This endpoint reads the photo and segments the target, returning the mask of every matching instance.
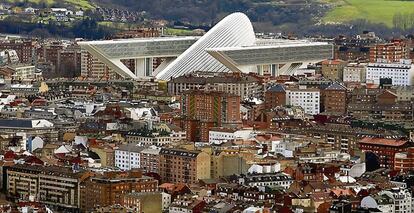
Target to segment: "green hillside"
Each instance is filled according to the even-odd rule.
[[[4,2],[11,3],[15,4],[19,2],[24,3],[26,3],[31,4],[29,3],[38,4],[46,4],[47,6],[62,5],[68,5],[77,8],[81,8],[85,10],[87,9],[91,9],[95,8],[94,4],[89,0],[1,0],[0,2]]]
[[[324,0],[327,2],[335,5],[333,9],[327,13],[323,20],[325,23],[334,22],[338,22],[342,23],[358,19],[365,19],[374,23],[383,23],[392,28],[393,24],[394,15],[398,13],[405,15],[411,16],[411,14],[414,14],[414,1],[390,0]]]

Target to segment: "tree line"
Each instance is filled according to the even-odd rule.
[[[54,37],[69,38],[101,39],[107,37],[116,32],[116,30],[105,26],[99,25],[96,20],[88,18],[81,20],[75,22],[69,26],[65,26],[57,22],[52,21],[47,24],[39,23],[35,23],[25,22],[20,19],[11,16],[0,21],[0,32],[3,33],[15,34],[19,34],[42,38]]]
[[[403,13],[397,12],[393,17],[393,24],[394,28],[397,28],[405,30],[409,29],[414,27],[414,12],[412,13]]]

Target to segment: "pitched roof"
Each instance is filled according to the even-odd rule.
[[[391,146],[401,146],[407,143],[407,141],[405,140],[390,139],[382,138],[375,138],[365,137],[359,141],[359,143],[370,144],[376,145]]]
[[[141,146],[137,146],[137,144],[130,143],[132,144],[126,144],[120,145],[118,150],[132,152],[139,153],[146,148]]]
[[[284,86],[280,84],[276,84],[278,85],[273,86],[266,91],[275,92],[284,92],[286,91]]]

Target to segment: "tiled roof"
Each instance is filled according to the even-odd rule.
[[[375,138],[365,137],[359,141],[360,143],[369,144],[377,145],[390,146],[401,146],[407,143],[407,141],[405,140],[388,139],[384,138]]]

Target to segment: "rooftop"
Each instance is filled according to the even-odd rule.
[[[172,155],[185,157],[189,157],[193,158],[197,157],[198,154],[202,152],[198,151],[194,151],[178,149],[161,149],[160,154],[167,155]]]
[[[391,139],[381,138],[375,138],[365,137],[358,142],[361,143],[366,144],[379,145],[388,146],[392,146],[396,147],[405,145],[408,141],[404,140]]]

